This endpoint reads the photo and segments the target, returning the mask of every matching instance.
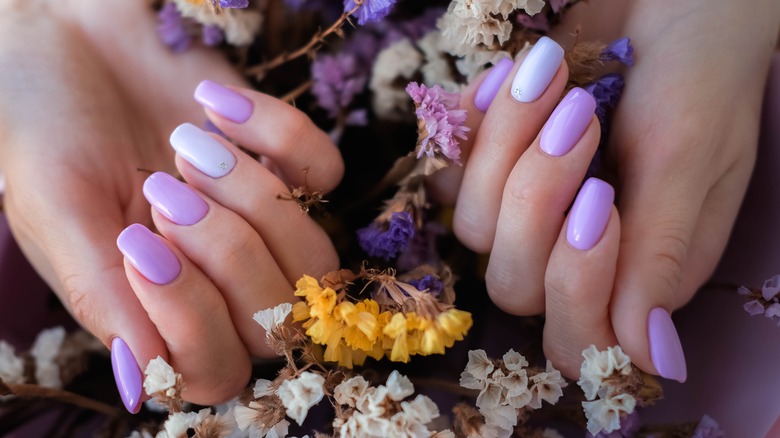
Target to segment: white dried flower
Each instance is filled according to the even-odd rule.
[[[472,350],[468,352],[468,357],[469,359],[465,369],[469,373],[475,378],[480,381],[486,380],[488,376],[495,368],[493,363],[487,356],[484,350]]]
[[[583,390],[587,399],[592,401],[596,396],[598,391],[604,379],[608,378],[615,373],[626,375],[630,374],[632,369],[630,359],[622,350],[621,346],[609,347],[604,351],[600,351],[593,345],[591,345],[582,352],[584,360],[581,366],[580,378],[578,384]]]
[[[306,371],[302,373],[298,378],[284,381],[277,390],[277,394],[281,400],[286,410],[287,415],[301,425],[305,419],[310,408],[318,403],[324,397],[324,390],[323,386],[325,381],[323,376],[319,374]]]
[[[532,400],[532,393],[528,387],[528,379],[526,370],[520,368],[519,370],[510,372],[507,376],[502,378],[500,382],[502,386],[506,389],[505,402],[514,408],[519,409],[524,407]]]
[[[386,382],[386,386],[388,389],[388,394],[389,398],[395,401],[400,401],[410,396],[414,393],[414,388],[412,382],[405,376],[401,375],[398,371],[394,370],[389,376]]]
[[[501,369],[498,369],[493,372],[491,376],[484,381],[484,386],[477,397],[476,406],[480,408],[480,410],[493,408],[501,405],[503,401],[504,389],[501,383],[501,381],[505,376]]]
[[[266,336],[270,336],[271,329],[283,324],[285,320],[292,310],[292,304],[288,303],[283,303],[274,307],[256,312],[253,316],[253,318],[266,332]]]
[[[403,412],[410,418],[422,424],[428,424],[434,419],[439,416],[439,410],[437,405],[427,396],[420,394],[410,402],[402,402],[401,407]]]
[[[623,393],[607,395],[605,398],[600,398],[594,401],[587,401],[582,403],[587,420],[587,428],[590,433],[595,435],[602,431],[608,433],[615,431],[620,429],[620,423],[621,415],[627,415],[633,412],[636,404],[635,398],[628,394]]]
[[[453,432],[448,429],[444,429],[446,430],[439,431],[435,433],[430,437],[432,438],[455,438],[456,436]]]
[[[509,437],[517,424],[517,410],[510,406],[499,406],[485,410],[479,409],[485,418],[485,424],[488,428],[488,430],[493,430],[488,434],[482,436],[496,436]]]
[[[14,347],[5,341],[0,340],[0,379],[9,384],[19,384],[24,383],[24,361],[20,358],[16,356]]]
[[[253,394],[256,399],[273,394],[273,390],[271,387],[272,383],[270,380],[262,379],[258,379],[255,384],[253,390]]]
[[[175,438],[186,437],[188,430],[196,427],[202,423],[204,419],[208,417],[211,413],[210,408],[205,408],[197,412],[180,412],[172,413],[164,423],[163,428],[166,433],[168,438]]]
[[[409,39],[405,38],[394,43],[381,51],[376,58],[372,70],[372,75],[368,86],[372,92],[372,105],[377,115],[383,119],[397,120],[408,114],[410,107],[410,100],[405,90],[397,85],[398,82],[407,83],[419,69],[423,61],[423,56],[412,44]]]
[[[444,49],[445,43],[442,39],[441,31],[434,30],[429,32],[422,38],[416,42],[417,46],[422,50],[425,60],[420,70],[423,76],[423,81],[426,85],[431,86],[438,84],[442,86],[447,92],[458,92],[461,87],[457,82],[452,68],[447,55]]]
[[[546,401],[551,404],[555,404],[563,394],[562,389],[568,385],[562,377],[559,371],[554,368],[549,360],[546,361],[546,371],[537,373],[530,378],[533,384],[530,389],[533,398],[529,404],[532,408],[537,409],[541,408],[542,400]]]
[[[528,366],[528,363],[524,356],[516,352],[512,348],[506,353],[504,354],[502,358],[505,368],[510,371],[519,371]]]
[[[222,29],[225,35],[225,40],[232,45],[241,46],[251,44],[260,30],[262,23],[263,16],[256,10],[248,8],[239,9],[237,8],[228,8],[222,9],[222,13],[218,15],[214,14],[212,9],[208,2],[203,2],[199,4],[185,0],[173,0],[183,17],[191,18],[200,23],[206,25],[213,25]]]
[[[545,428],[542,432],[542,438],[564,438],[564,436],[560,434],[557,430],[550,428]]]
[[[283,419],[270,428],[265,435],[265,438],[283,438],[287,436],[289,429],[290,423],[286,420]]]
[[[159,356],[151,360],[148,364],[144,372],[145,377],[143,385],[145,390],[148,395],[153,395],[157,393],[162,393],[169,397],[175,396],[175,387],[177,379],[177,374],[169,364]]]
[[[54,327],[56,328],[46,329],[39,333],[31,349],[30,354],[35,360],[36,369],[35,374],[36,380],[40,386],[55,388],[62,388],[59,365],[55,362],[61,350],[66,333],[63,327]]]
[[[343,381],[336,386],[334,390],[334,397],[337,403],[350,406],[355,408],[357,400],[364,396],[365,393],[369,386],[367,381],[361,376],[356,376]]]

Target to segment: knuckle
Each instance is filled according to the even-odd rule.
[[[98,321],[96,319],[99,313],[95,307],[94,302],[90,297],[88,291],[82,288],[77,285],[76,277],[70,276],[62,280],[63,289],[69,309],[76,320],[89,329],[93,329],[96,325]]]
[[[456,209],[453,225],[453,232],[458,240],[469,249],[480,254],[486,254],[491,251],[494,236],[491,235],[496,231],[489,227],[487,221],[472,217],[468,214],[464,214],[462,210]]]
[[[282,134],[275,148],[275,154],[278,157],[286,157],[293,153],[302,142],[314,126],[308,117],[303,113],[297,110],[292,110],[285,114],[281,124],[287,129],[279,130]]]
[[[514,315],[534,315],[542,313],[544,308],[544,296],[541,289],[535,286],[535,282],[531,281],[518,281],[517,273],[506,270],[489,268],[485,280],[489,297],[494,304],[505,312]]]
[[[522,206],[530,206],[539,205],[545,198],[544,194],[538,187],[528,183],[519,178],[514,178],[510,177],[507,181],[504,190],[504,203],[508,202],[513,205]]]
[[[687,234],[680,226],[668,226],[660,237],[659,241],[659,245],[653,255],[652,260],[658,268],[654,272],[670,291],[675,291],[679,285],[681,281],[687,258],[688,247]]]

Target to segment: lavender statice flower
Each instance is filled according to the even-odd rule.
[[[427,292],[438,298],[443,290],[443,284],[441,280],[437,277],[433,275],[428,274],[419,279],[409,280],[408,283],[412,285],[421,291],[427,290]]]
[[[587,85],[583,88],[590,93],[595,99],[597,104],[596,113],[601,123],[605,124],[607,112],[617,104],[624,86],[624,80],[621,74],[610,73],[603,76],[590,84]]]
[[[460,151],[458,138],[465,140],[469,128],[463,126],[466,119],[466,111],[459,108],[460,93],[452,93],[445,91],[439,84],[431,88],[412,82],[407,85],[406,91],[412,98],[415,103],[419,129],[417,159],[424,154],[432,159],[438,152],[455,164],[460,164]]]
[[[776,275],[765,281],[762,287],[762,295],[765,300],[769,301],[776,297],[780,291],[780,275]]]
[[[600,55],[600,59],[604,61],[618,61],[626,65],[631,66],[634,64],[633,52],[634,50],[629,38],[625,37],[614,41],[608,45]]]
[[[202,38],[203,44],[210,47],[218,45],[222,43],[224,39],[224,35],[222,31],[218,26],[212,25],[204,25],[202,29]]]
[[[182,16],[174,3],[166,3],[160,10],[157,15],[157,31],[164,44],[171,48],[172,52],[180,53],[184,51],[189,47],[192,37],[188,30],[188,24],[187,19]]]
[[[691,436],[691,438],[721,438],[725,437],[725,433],[721,430],[717,422],[713,419],[707,415],[704,415]]]
[[[360,246],[371,256],[384,258],[385,260],[389,260],[405,249],[416,232],[413,219],[410,213],[405,211],[393,213],[387,222],[385,230],[375,222],[368,226],[357,231]]]
[[[219,0],[219,3],[221,7],[226,8],[247,8],[249,4],[249,0]]]
[[[758,289],[752,290],[743,286],[737,289],[738,294],[748,297],[750,300],[743,304],[743,309],[752,316],[763,315],[768,318],[777,320],[780,327],[780,294],[780,275],[776,275],[765,281],[760,290]]]
[[[362,4],[355,13],[356,16],[360,25],[364,25],[368,23],[379,21],[388,15],[395,4],[397,0],[362,0]],[[347,12],[353,10],[357,5],[355,0],[344,0],[344,11]]]
[[[312,92],[317,99],[319,106],[328,111],[329,116],[335,118],[352,103],[355,96],[364,90],[368,78],[367,71],[360,68],[358,61],[354,55],[347,53],[341,53],[334,55],[320,55],[312,65],[312,78],[314,82]]]

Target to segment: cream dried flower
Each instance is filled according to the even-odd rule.
[[[411,419],[422,424],[427,424],[429,423],[439,416],[439,410],[437,405],[427,396],[419,394],[416,398],[408,402],[406,401],[401,403],[401,409]]]
[[[505,368],[510,371],[519,371],[523,369],[529,365],[525,357],[511,349],[505,353],[502,358]]]
[[[6,384],[19,384],[24,383],[24,360],[16,356],[14,347],[5,341],[0,340],[0,377]]]
[[[159,356],[151,360],[148,364],[144,372],[145,377],[143,385],[146,393],[150,395],[161,393],[168,397],[173,397],[176,392],[177,374],[169,364]]]
[[[608,433],[615,431],[620,429],[620,418],[633,412],[635,408],[636,402],[635,398],[628,394],[622,393],[620,394],[612,394],[594,401],[587,401],[582,403],[587,420],[587,428],[590,433],[595,435],[602,431]]]
[[[242,46],[251,44],[255,39],[261,28],[263,16],[256,10],[248,8],[229,8],[223,9],[219,15],[213,13],[212,7],[206,2],[195,3],[187,0],[173,0],[177,8],[184,17],[191,18],[202,24],[216,26],[223,30],[227,42],[233,45]]]
[[[292,310],[292,304],[288,303],[283,303],[274,307],[256,312],[253,316],[253,318],[266,332],[266,336],[270,336],[271,331],[278,326],[283,324],[285,320]]]
[[[562,377],[560,372],[554,368],[549,360],[546,361],[546,371],[537,373],[529,378],[533,384],[530,388],[532,399],[528,405],[535,409],[541,408],[542,400],[546,401],[551,404],[555,404],[563,396],[562,388],[569,386]]]
[[[484,381],[484,385],[477,398],[476,405],[480,410],[493,408],[505,403],[504,402],[503,398],[504,392],[504,388],[501,381],[505,376],[501,369],[497,369]]]
[[[202,423],[211,413],[210,408],[205,408],[197,412],[180,412],[172,413],[165,422],[163,426],[166,438],[178,438],[187,437],[187,431],[196,427]],[[160,438],[159,433],[156,438]]]
[[[485,421],[486,430],[481,430],[482,436],[510,437],[517,423],[517,417],[518,413],[516,409],[510,406],[505,405],[479,411],[483,414]]]
[[[468,360],[465,370],[466,371],[479,381],[485,381],[493,371],[495,367],[492,361],[487,356],[484,350],[478,349],[480,350],[472,350],[468,352]]]
[[[302,373],[298,378],[284,381],[277,390],[277,394],[281,400],[286,410],[287,415],[301,425],[305,419],[310,408],[318,403],[324,397],[324,387],[325,380],[322,375],[306,371]]]
[[[272,395],[274,392],[272,388],[271,389],[272,381],[265,379],[258,379],[255,383],[253,390],[253,394],[256,400],[265,396]]]
[[[593,345],[591,345],[582,352],[584,360],[581,366],[580,380],[577,383],[583,390],[587,399],[592,400],[595,398],[603,380],[611,376],[615,373],[626,375],[630,374],[632,369],[630,359],[622,350],[621,346],[609,347],[604,351],[600,351]]]
[[[35,359],[35,377],[39,385],[52,388],[62,388],[62,383],[60,373],[60,368],[56,361],[62,347],[66,334],[64,327],[54,327],[56,328],[46,329],[39,333],[30,351],[31,356]]]
[[[368,382],[361,376],[355,376],[343,381],[336,386],[334,390],[334,398],[336,402],[342,405],[347,405],[355,408],[357,400],[363,397],[369,386]]]
[[[381,51],[377,56],[373,66],[369,87],[372,92],[372,107],[380,118],[392,120],[399,120],[408,114],[409,104],[408,96],[402,87],[398,87],[398,83],[407,83],[419,69],[423,61],[423,56],[412,44],[409,39],[405,38],[394,43]]]
[[[405,376],[394,370],[389,376],[386,382],[386,386],[388,389],[388,396],[391,400],[400,401],[410,396],[414,393],[414,388],[412,382]]]

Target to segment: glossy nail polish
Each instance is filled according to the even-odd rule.
[[[194,97],[197,102],[227,119],[233,122],[241,124],[247,121],[253,113],[253,104],[251,100],[233,90],[215,82],[208,80],[203,80],[197,87],[194,93]]]
[[[569,152],[580,139],[590,123],[595,112],[596,104],[595,100],[590,93],[580,88],[573,88],[558,105],[544,126],[540,137],[540,147],[546,153],[553,156],[562,156]]]
[[[611,185],[597,178],[589,178],[583,185],[570,211],[567,232],[567,240],[574,247],[580,250],[589,250],[597,244],[604,232],[609,220],[614,200],[614,190]]]
[[[124,256],[145,278],[154,283],[160,285],[168,284],[180,274],[181,266],[175,255],[171,251],[163,242],[161,238],[142,225],[134,223],[122,231],[117,239],[117,246]]]
[[[652,362],[660,375],[665,378],[675,380],[681,382],[685,382],[687,378],[687,370],[685,358],[681,343],[676,329],[669,313],[663,308],[658,307],[651,310],[648,316],[648,337]]]
[[[486,112],[491,104],[512,68],[514,64],[510,58],[504,58],[495,65],[487,74],[476,93],[474,100],[475,107],[481,111]]]
[[[186,122],[175,129],[170,138],[170,142],[175,151],[183,158],[203,173],[213,178],[219,178],[228,174],[236,164],[236,158],[226,147],[199,128]]]
[[[192,225],[200,221],[208,211],[208,204],[188,186],[168,174],[158,171],[147,178],[143,186],[143,194],[153,207],[171,221],[179,225]]]
[[[511,94],[515,100],[526,103],[533,102],[541,96],[552,80],[561,64],[564,54],[563,48],[550,38],[542,37],[536,43],[522,63],[515,76],[511,88]]]
[[[131,351],[127,345],[122,339],[117,337],[113,339],[111,347],[111,358],[113,371],[117,387],[123,402],[127,410],[131,413],[137,413],[140,409],[143,384],[143,378],[142,373]]]

